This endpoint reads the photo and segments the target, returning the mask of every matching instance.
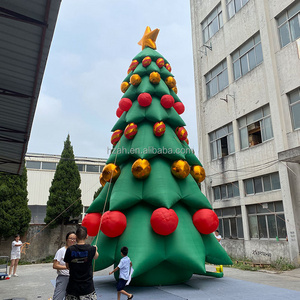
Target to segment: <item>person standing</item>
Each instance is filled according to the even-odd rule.
[[[70,232],[68,232],[66,236],[66,245],[58,250],[55,255],[53,265],[53,269],[56,269],[58,275],[56,279],[56,284],[53,296],[53,300],[62,300],[64,299],[66,294],[66,290],[69,280],[69,270],[68,270],[64,261],[64,258],[67,248],[75,244],[76,242],[76,236],[74,231]]]
[[[88,236],[86,227],[80,226],[76,232],[76,236],[77,244],[71,246],[67,248],[66,253],[64,259],[66,266],[70,272],[69,282],[67,286],[66,300],[97,300],[97,296],[95,290],[93,280],[93,267],[92,265],[93,259],[97,259],[99,255],[97,250],[97,246],[93,246],[86,244],[86,240]]]
[[[9,270],[9,274],[8,277],[10,278],[11,276],[18,277],[18,276],[16,273],[17,268],[18,264],[21,254],[21,249],[22,243],[20,239],[20,235],[16,233],[14,241],[12,243],[11,258],[11,262]],[[12,274],[13,272],[13,276]]]
[[[220,235],[218,230],[217,230],[214,232],[215,236],[215,237],[218,241],[221,246],[221,239],[222,239],[221,235]]]
[[[113,271],[109,272],[109,276],[118,270],[120,270],[118,283],[117,284],[118,300],[120,300],[121,293],[127,296],[128,298],[126,299],[131,299],[133,298],[133,294],[131,294],[127,293],[124,289],[128,280],[129,280],[130,272],[130,268],[132,267],[132,263],[127,255],[128,253],[128,248],[126,247],[122,247],[121,250],[122,259],[121,259],[119,264],[118,265]]]

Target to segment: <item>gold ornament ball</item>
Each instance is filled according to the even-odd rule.
[[[104,187],[105,186],[106,182],[103,178],[102,172],[99,177],[100,184]]]
[[[144,159],[138,159],[133,163],[131,171],[134,177],[138,179],[146,179],[150,174],[151,170],[151,166],[148,160]]]
[[[108,163],[104,168],[102,172],[102,177],[106,182],[110,182],[108,181],[112,180],[112,182],[116,181],[119,176],[121,172],[120,167],[112,163]]]
[[[165,82],[167,86],[171,89],[175,87],[176,85],[176,79],[175,81],[174,77],[170,76],[166,78]]]
[[[176,86],[171,89],[175,92],[176,95],[178,92],[178,90]]]
[[[190,173],[195,180],[195,181],[199,183],[203,181],[205,178],[206,177],[204,168],[202,166],[198,165],[195,165],[191,167],[191,169]]]
[[[152,72],[149,77],[150,82],[153,84],[158,84],[160,82],[161,78],[159,73],[157,72]]]
[[[140,84],[141,82],[141,77],[137,74],[133,74],[130,78],[130,83],[134,86],[136,86]]]
[[[174,162],[171,167],[171,171],[174,176],[180,179],[184,179],[185,178],[189,175],[190,171],[190,167],[188,163],[186,161],[182,160],[178,160]]]
[[[125,82],[122,82],[121,86],[121,90],[124,94],[126,92],[130,85],[129,83],[124,81]]]

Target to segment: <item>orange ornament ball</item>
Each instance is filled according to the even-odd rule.
[[[186,161],[182,160],[178,160],[174,162],[171,167],[171,171],[174,176],[180,179],[184,179],[189,175],[190,171],[190,167],[188,163]]]
[[[175,92],[176,95],[178,92],[178,90],[176,86],[171,89]]]
[[[124,81],[125,82],[122,82],[121,86],[121,90],[124,94],[126,92],[130,85],[129,83]]]
[[[144,159],[138,159],[133,163],[132,168],[132,173],[135,178],[140,179],[146,179],[150,174],[151,170],[151,166],[148,160]]]
[[[116,114],[119,119],[122,115],[124,111],[122,109],[118,108],[117,107]]]
[[[156,61],[156,65],[160,68],[162,68],[163,67],[165,63],[164,64],[164,59],[162,58],[158,58]]]
[[[118,211],[108,211],[103,214],[102,218],[101,231],[107,236],[112,238],[115,237],[119,236],[123,233],[126,228],[127,224],[127,220],[125,215],[122,212]]]
[[[101,220],[101,214],[99,213],[87,213],[82,221],[82,226],[86,227],[87,229],[87,234],[90,236],[95,236],[98,234]]]
[[[119,176],[121,172],[120,167],[112,163],[108,163],[104,168],[102,172],[102,178],[107,182],[113,181],[112,182],[116,181]]]
[[[146,56],[142,61],[143,68],[144,67],[146,67],[150,65],[152,61],[150,56]]]
[[[161,98],[161,105],[165,108],[167,109],[173,107],[175,101],[173,97],[173,96],[166,94],[167,95],[163,95]]]
[[[183,127],[177,127],[175,130],[175,134],[176,134],[180,141],[184,141],[187,137],[188,134],[186,129]]]
[[[99,177],[100,184],[104,187],[105,186],[106,182],[103,178],[102,172]]]
[[[126,127],[124,131],[124,134],[127,139],[133,139],[134,137],[137,133],[138,129],[136,124],[134,123],[129,123]]]
[[[178,114],[182,114],[185,110],[184,104],[180,102],[175,102],[173,106],[174,108]]]
[[[186,137],[185,141],[189,146],[189,139],[187,138]]]
[[[141,82],[141,77],[137,74],[133,74],[130,78],[130,83],[134,86],[138,86]]]
[[[166,62],[165,67],[170,73],[172,69],[171,68],[171,67],[169,63],[167,63]]]
[[[174,77],[170,76],[166,78],[165,82],[167,86],[171,89],[175,87],[176,85],[176,81]]]
[[[153,84],[158,84],[160,82],[161,78],[159,73],[157,72],[152,72],[149,77],[150,82]]]
[[[164,123],[165,122],[160,121],[162,122],[156,122],[153,127],[153,131],[155,136],[159,137],[163,135],[165,133],[166,127]]]
[[[203,181],[204,180],[206,176],[205,171],[203,167],[199,165],[195,165],[191,167],[190,173],[195,180],[195,181],[199,183]]]
[[[115,131],[114,131],[111,137],[111,143],[115,146],[118,142],[123,134],[123,131],[119,129]]]

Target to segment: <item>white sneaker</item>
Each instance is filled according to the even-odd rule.
[[[11,278],[11,275],[6,276],[9,278]]]
[[[13,276],[16,277],[20,277],[16,274],[11,275]]]

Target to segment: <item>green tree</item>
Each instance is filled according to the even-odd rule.
[[[102,186],[100,187],[99,187],[97,191],[94,193],[93,200],[95,200],[101,192],[103,188],[103,186]]]
[[[70,141],[70,136],[68,135],[66,140],[64,143],[64,148],[61,155],[61,158],[57,166],[55,174],[49,192],[50,192],[47,204],[46,216],[44,220],[48,225],[51,221],[50,228],[54,228],[61,224],[68,224],[70,218],[78,217],[82,211],[81,192],[80,188],[79,188],[81,180],[79,172],[75,162],[73,148]]]
[[[205,262],[216,264],[231,264],[231,260],[212,233],[218,225],[218,219],[209,202],[199,188],[196,175],[191,170],[202,168],[201,163],[180,134],[185,123],[180,116],[184,107],[176,93],[175,82],[168,61],[155,50],[155,31],[151,32],[147,29],[141,43],[145,43],[141,52],[133,58],[127,76],[120,87],[124,94],[119,104],[119,119],[113,127],[112,142],[121,132],[125,132],[116,143],[102,174],[111,173],[110,168],[118,166],[120,170],[119,176],[112,183],[107,175],[103,190],[90,206],[86,213],[102,212],[109,209],[103,217],[99,234],[93,241],[101,250],[95,265],[95,270],[101,270],[113,264],[117,265],[121,257],[120,248],[127,245],[134,270],[132,281],[133,285],[168,285],[186,281],[194,274],[199,274],[220,277],[224,274],[205,271]],[[152,167],[149,177],[136,177],[134,173],[144,169],[142,164],[148,164]],[[184,165],[185,174],[174,175],[174,163]],[[178,221],[175,227],[170,230],[168,220],[173,219],[176,224],[176,216]],[[161,136],[156,130],[163,123],[165,131]],[[137,128],[136,135],[129,136],[134,132],[132,128]],[[136,163],[141,164],[135,168]]]
[[[27,187],[27,171],[25,167],[24,168],[22,175],[12,175],[4,173],[0,173],[0,237],[8,238],[18,233],[18,234],[22,235],[26,233],[28,228],[31,217],[31,213],[27,205],[28,201],[27,194],[28,196]]]

